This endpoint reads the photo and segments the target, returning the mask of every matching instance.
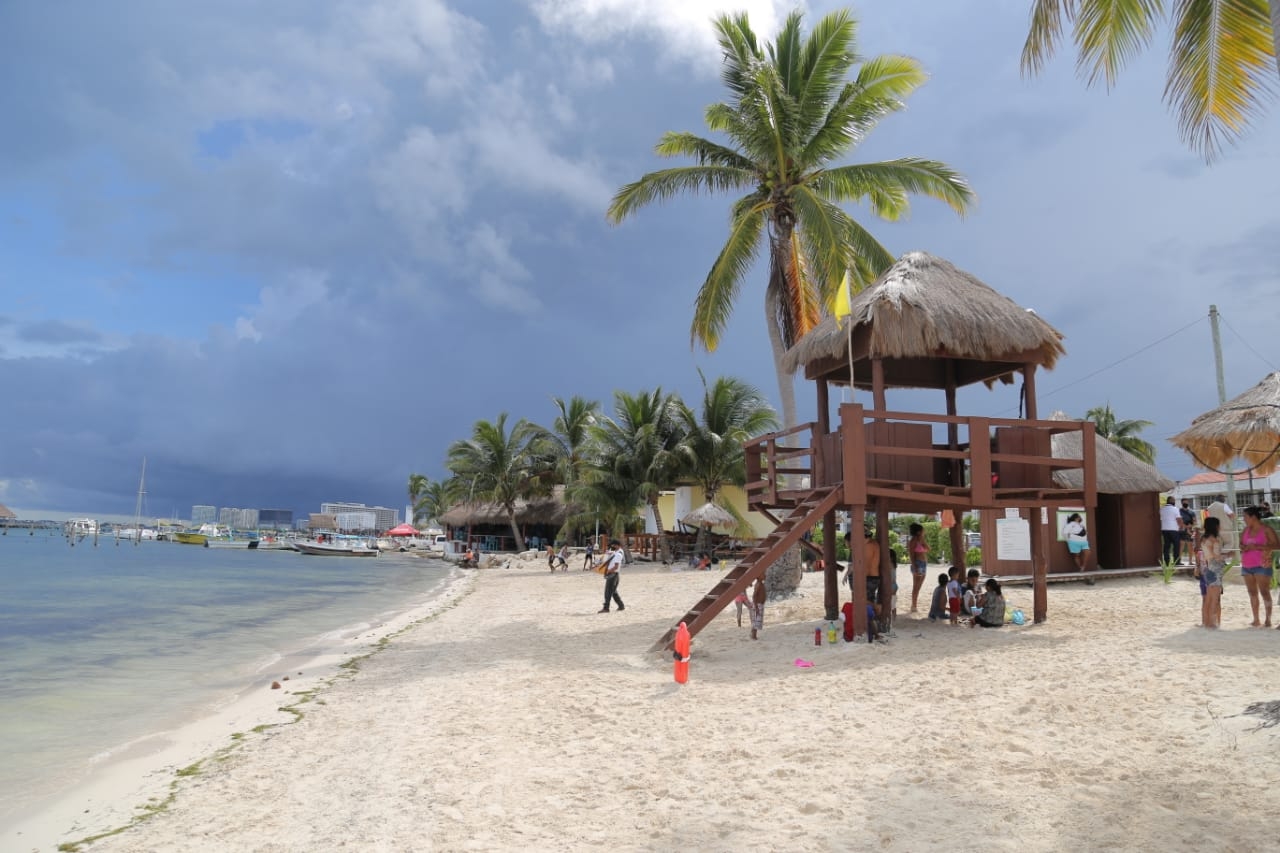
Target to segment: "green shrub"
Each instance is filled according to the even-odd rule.
[[[966,554],[966,567],[981,567],[983,563],[982,552],[980,548],[969,548]]]

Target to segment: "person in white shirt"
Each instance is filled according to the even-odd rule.
[[[620,578],[619,573],[624,561],[624,553],[620,544],[615,541],[610,544],[605,570],[604,604],[599,613],[606,613],[610,611],[611,602],[616,601],[618,611],[625,611],[625,606],[617,591]]]
[[[1239,548],[1238,533],[1236,526],[1234,510],[1223,500],[1222,496],[1218,496],[1205,510],[1207,517],[1218,519],[1220,530],[1219,534],[1224,550],[1232,552]]]
[[[1160,508],[1161,533],[1163,542],[1162,557],[1162,562],[1166,564],[1177,564],[1181,549],[1181,532],[1183,525],[1181,517],[1173,496],[1168,496],[1165,505]]]

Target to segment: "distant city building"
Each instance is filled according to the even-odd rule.
[[[193,524],[214,523],[218,520],[218,511],[216,507],[203,505],[196,505],[192,507],[191,516],[191,520]]]
[[[260,509],[258,515],[258,524],[261,529],[287,530],[293,527],[293,511],[281,509]]]
[[[256,530],[259,525],[259,511],[255,509],[245,509],[224,507],[219,511],[218,522],[238,530]]]
[[[359,532],[378,530],[377,519],[377,514],[373,511],[350,511],[337,513],[336,518],[338,530],[344,532]]]
[[[379,506],[371,507],[361,503],[346,503],[333,502],[321,504],[321,513],[333,515],[351,512],[372,512],[374,516],[374,523],[367,528],[357,528],[384,531],[399,525],[399,511]]]

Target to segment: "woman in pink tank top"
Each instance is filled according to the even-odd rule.
[[[1272,563],[1272,552],[1280,549],[1280,538],[1274,530],[1262,523],[1260,510],[1252,505],[1244,510],[1245,527],[1240,536],[1242,574],[1248,590],[1253,617],[1252,627],[1270,627],[1272,619],[1272,601],[1270,591],[1273,572]],[[1264,606],[1265,622],[1259,622],[1259,608],[1260,598]]]

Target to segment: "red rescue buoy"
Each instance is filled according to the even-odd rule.
[[[685,623],[681,622],[678,626],[674,641],[674,680],[678,683],[683,684],[687,682],[690,656],[691,637]]]

